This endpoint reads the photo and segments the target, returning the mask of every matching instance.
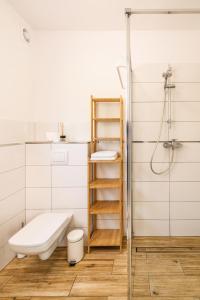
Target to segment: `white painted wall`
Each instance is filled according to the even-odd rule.
[[[34,52],[34,91],[33,95],[34,107],[32,116],[34,121],[37,122],[36,129],[36,139],[45,139],[45,131],[57,130],[57,122],[62,120],[65,124],[66,132],[70,139],[87,140],[90,138],[90,95],[101,96],[116,96],[123,94],[116,71],[116,65],[125,63],[125,34],[121,31],[92,31],[37,31],[35,35]],[[147,31],[134,31],[132,36],[133,44],[132,51],[133,55],[132,57],[133,65],[157,63],[194,63],[199,62],[200,44],[198,39],[200,31],[190,30],[191,31],[179,30],[149,30]]]
[[[200,43],[199,38],[200,30],[159,30],[159,26],[162,26],[160,21],[157,25],[157,30],[136,31],[132,31],[131,41],[132,55],[132,59],[133,65],[141,64],[164,63],[196,63],[200,61],[199,51],[200,49]]]
[[[25,42],[22,35],[22,31],[24,27],[31,31],[30,26],[24,21],[22,17],[18,15],[11,5],[9,5],[8,1],[2,0],[0,2],[0,79],[1,86],[0,91],[0,122],[1,126],[0,133],[0,143],[18,142],[24,140],[27,130],[27,126],[26,122],[30,120],[32,87],[32,57],[31,46]]]
[[[124,63],[125,47],[125,36],[123,32],[82,31],[37,31],[35,35],[34,52],[34,94],[33,98],[34,104],[33,117],[35,122],[53,122],[64,121],[67,135],[72,139],[87,140],[90,138],[90,97],[92,94],[98,97],[107,97],[118,96],[122,93],[118,77],[116,70],[116,66]]]

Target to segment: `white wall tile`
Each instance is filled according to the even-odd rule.
[[[51,207],[51,188],[27,188],[26,191],[26,209],[50,209]]]
[[[176,83],[176,87],[174,91],[174,101],[199,101],[200,99],[199,97],[200,93],[200,82],[186,82],[182,83]]]
[[[169,173],[167,173],[160,175],[156,175],[152,173],[149,163],[133,163],[133,180],[136,181],[168,181],[169,179]],[[168,163],[154,163],[153,165],[156,171],[160,172],[160,171],[164,170],[168,167]]]
[[[200,139],[200,122],[174,122],[176,123],[172,123],[172,127],[170,131],[169,132],[169,138],[172,139],[174,138],[179,140],[186,141],[199,141]]]
[[[169,183],[167,182],[133,182],[133,201],[138,201],[136,202],[145,201],[154,201],[158,202],[169,201]]]
[[[171,219],[199,219],[200,221],[200,202],[171,202],[170,207],[170,215]]]
[[[25,209],[25,189],[19,191],[7,198],[1,201],[0,202],[0,224],[2,224],[6,222],[18,214]]]
[[[10,170],[21,167],[25,165],[25,146],[23,145],[9,145],[11,146],[0,147],[0,172],[2,172]]]
[[[101,215],[97,215],[97,220],[119,220],[120,218],[119,214],[99,214]]]
[[[46,165],[50,165],[51,163],[51,144],[26,144],[26,165],[29,166],[35,166]]]
[[[28,210],[27,208],[26,213],[26,223],[28,223],[37,216],[44,213],[49,213],[52,211],[48,210],[41,210],[39,209],[35,210],[37,209],[33,210]]]
[[[16,255],[10,248],[10,247],[7,242],[7,244],[6,244],[0,248],[0,270],[4,268]]]
[[[188,121],[200,121],[200,102],[191,102],[172,102],[172,120],[177,121],[183,121],[181,122]],[[200,99],[198,100],[200,101]]]
[[[118,164],[99,164],[97,167],[97,177],[100,178],[119,178],[120,174],[120,165]]]
[[[78,227],[82,228],[83,227],[87,227],[87,209],[56,209],[51,210],[54,212],[62,212],[71,213],[73,215],[72,220],[70,224],[71,227]]]
[[[87,165],[88,149],[88,145],[87,143],[85,144],[54,144],[53,143],[52,148],[53,153],[54,151],[65,150],[68,154],[68,165]]]
[[[52,169],[52,186],[55,187],[85,187],[87,184],[87,167],[85,166],[53,166]]]
[[[164,100],[163,83],[164,82],[150,82],[152,83],[146,82],[141,82],[137,83],[133,83],[133,97],[132,95],[133,102],[159,102]]]
[[[171,181],[200,181],[200,163],[176,163],[173,165],[173,169],[171,171]]]
[[[52,191],[52,208],[55,209],[60,209],[87,208],[87,188],[83,187],[83,188],[76,187],[74,188],[53,188]]]
[[[160,123],[158,122],[133,122],[133,124],[132,137],[133,141],[157,141],[160,128]],[[168,127],[165,122],[165,125],[164,123],[163,128],[161,136],[161,140],[168,140]]]
[[[168,236],[169,234],[169,221],[167,220],[134,220],[133,223],[133,227],[134,235],[137,236]]]
[[[22,227],[22,223],[26,222],[25,221],[25,210],[23,210],[23,211],[11,219],[7,222],[1,225],[0,228],[0,248],[5,245],[10,238]]]
[[[173,236],[200,236],[200,220],[173,220],[170,222],[171,234]]]
[[[102,140],[102,142],[97,144],[97,151],[106,150],[116,151],[119,152],[119,143],[114,141],[109,143],[107,142],[103,142]],[[124,150],[125,148],[125,143],[124,145]]]
[[[2,269],[10,260],[14,258],[15,253],[11,251],[9,246],[7,242],[10,237],[21,227],[21,223],[25,221],[25,145],[10,145],[6,146],[0,147],[0,269]],[[13,130],[14,134],[18,131]],[[6,134],[9,135],[7,131],[6,130]]]
[[[100,229],[118,229],[120,228],[119,223],[120,225],[119,220],[114,220],[116,219],[111,220],[107,219],[98,219],[97,222],[97,228]]]
[[[145,103],[139,102],[135,103],[135,101],[132,105],[132,117],[134,122],[139,121],[160,122],[164,107],[164,102],[157,102]],[[165,112],[165,116],[164,120],[167,120],[168,118],[168,107],[166,103]]]
[[[181,148],[176,149],[174,152],[174,161],[177,162],[184,162],[182,163],[189,162],[200,162],[200,143],[182,143],[182,144]]]
[[[170,200],[171,202],[176,201],[180,201],[184,202],[184,201],[188,202],[191,201],[195,202],[195,201],[199,202],[200,200],[200,183],[198,182],[170,182]]]
[[[169,204],[166,202],[134,202],[133,209],[133,218],[136,219],[140,220],[141,218],[142,220],[149,219],[168,219],[169,217]]]
[[[26,171],[26,186],[29,187],[50,187],[51,185],[51,167],[49,166],[27,166]]]
[[[0,200],[1,200],[16,192],[24,188],[25,186],[25,167],[21,167],[21,168],[13,170],[8,172],[2,173],[0,175],[1,188],[0,189]]]
[[[98,200],[118,200],[120,196],[119,191],[119,189],[99,189],[97,192],[97,196]]]
[[[150,162],[151,158],[152,155],[156,145],[156,143],[133,143],[132,145],[132,149],[133,153],[132,158],[133,162]],[[169,162],[169,150],[163,147],[163,143],[162,142],[158,144],[156,152],[154,157],[154,161],[157,162]]]
[[[167,70],[168,66],[167,64],[163,64],[155,63],[154,64],[150,63],[145,63],[147,64],[137,64],[134,66],[133,77],[133,82],[138,82],[136,83],[143,82],[152,82],[154,83],[163,81],[162,73]],[[174,69],[174,65],[173,63],[173,67]]]
[[[184,63],[174,64],[173,62],[173,66],[174,74],[176,82],[200,82],[200,77],[199,66],[199,62],[193,63],[189,62],[191,63]]]

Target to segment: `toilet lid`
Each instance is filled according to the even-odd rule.
[[[9,241],[10,246],[11,245],[20,246],[30,246],[32,247],[41,246],[45,243],[49,241],[56,232],[63,226],[63,227],[70,222],[72,215],[73,214],[65,213],[45,213],[36,217],[29,223],[12,237]]]
[[[71,242],[77,242],[83,238],[83,230],[79,229],[74,229],[76,230],[72,230],[67,236],[68,241]]]

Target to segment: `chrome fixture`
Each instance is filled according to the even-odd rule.
[[[167,71],[162,74],[162,78],[163,76],[165,80],[164,86],[164,90],[165,89],[175,88],[175,84],[173,84],[169,82],[169,78],[172,77],[172,68],[169,64]]]
[[[164,148],[169,149],[171,148],[173,150],[177,148],[181,148],[182,147],[182,143],[177,141],[176,139],[172,139],[171,141],[164,142],[163,145]]]
[[[136,14],[143,15],[149,15],[166,14],[182,14],[180,15],[189,14],[200,14],[200,10],[198,9],[175,9],[171,10],[165,9],[140,9],[142,10],[138,9],[133,10],[129,8],[125,8],[125,16],[126,14],[129,18],[132,15]]]
[[[174,150],[181,147],[183,145],[175,139],[163,143],[163,147],[167,149],[171,149],[172,150],[170,154],[171,154],[169,165],[165,170],[159,171],[155,170],[154,166],[153,165],[154,158],[157,151],[158,146],[160,142],[163,129],[163,128],[167,105],[168,103],[168,119],[166,122],[169,126],[170,129],[173,121],[171,118],[171,102],[172,98],[171,91],[172,88],[175,88],[175,84],[172,83],[171,80],[173,73],[172,67],[169,65],[167,71],[162,74],[164,78],[164,99],[162,115],[158,137],[152,154],[150,162],[150,166],[151,170],[154,174],[159,175],[163,174],[169,171],[171,167],[174,160]]]
[[[30,35],[27,29],[25,28],[23,28],[23,34],[24,40],[28,43],[30,43]]]
[[[124,85],[121,73],[121,69],[126,69],[127,67],[123,65],[120,65],[116,67],[117,69],[117,71],[119,78],[122,89],[125,89],[125,85]]]

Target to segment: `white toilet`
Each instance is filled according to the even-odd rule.
[[[63,238],[66,232],[67,227],[70,222],[72,218],[72,214],[66,213],[45,213],[39,215],[36,217],[12,237],[10,238],[9,243],[10,246],[13,251],[16,252],[18,257],[21,258],[27,255],[38,255],[42,261],[48,259],[58,245],[58,244]]]

